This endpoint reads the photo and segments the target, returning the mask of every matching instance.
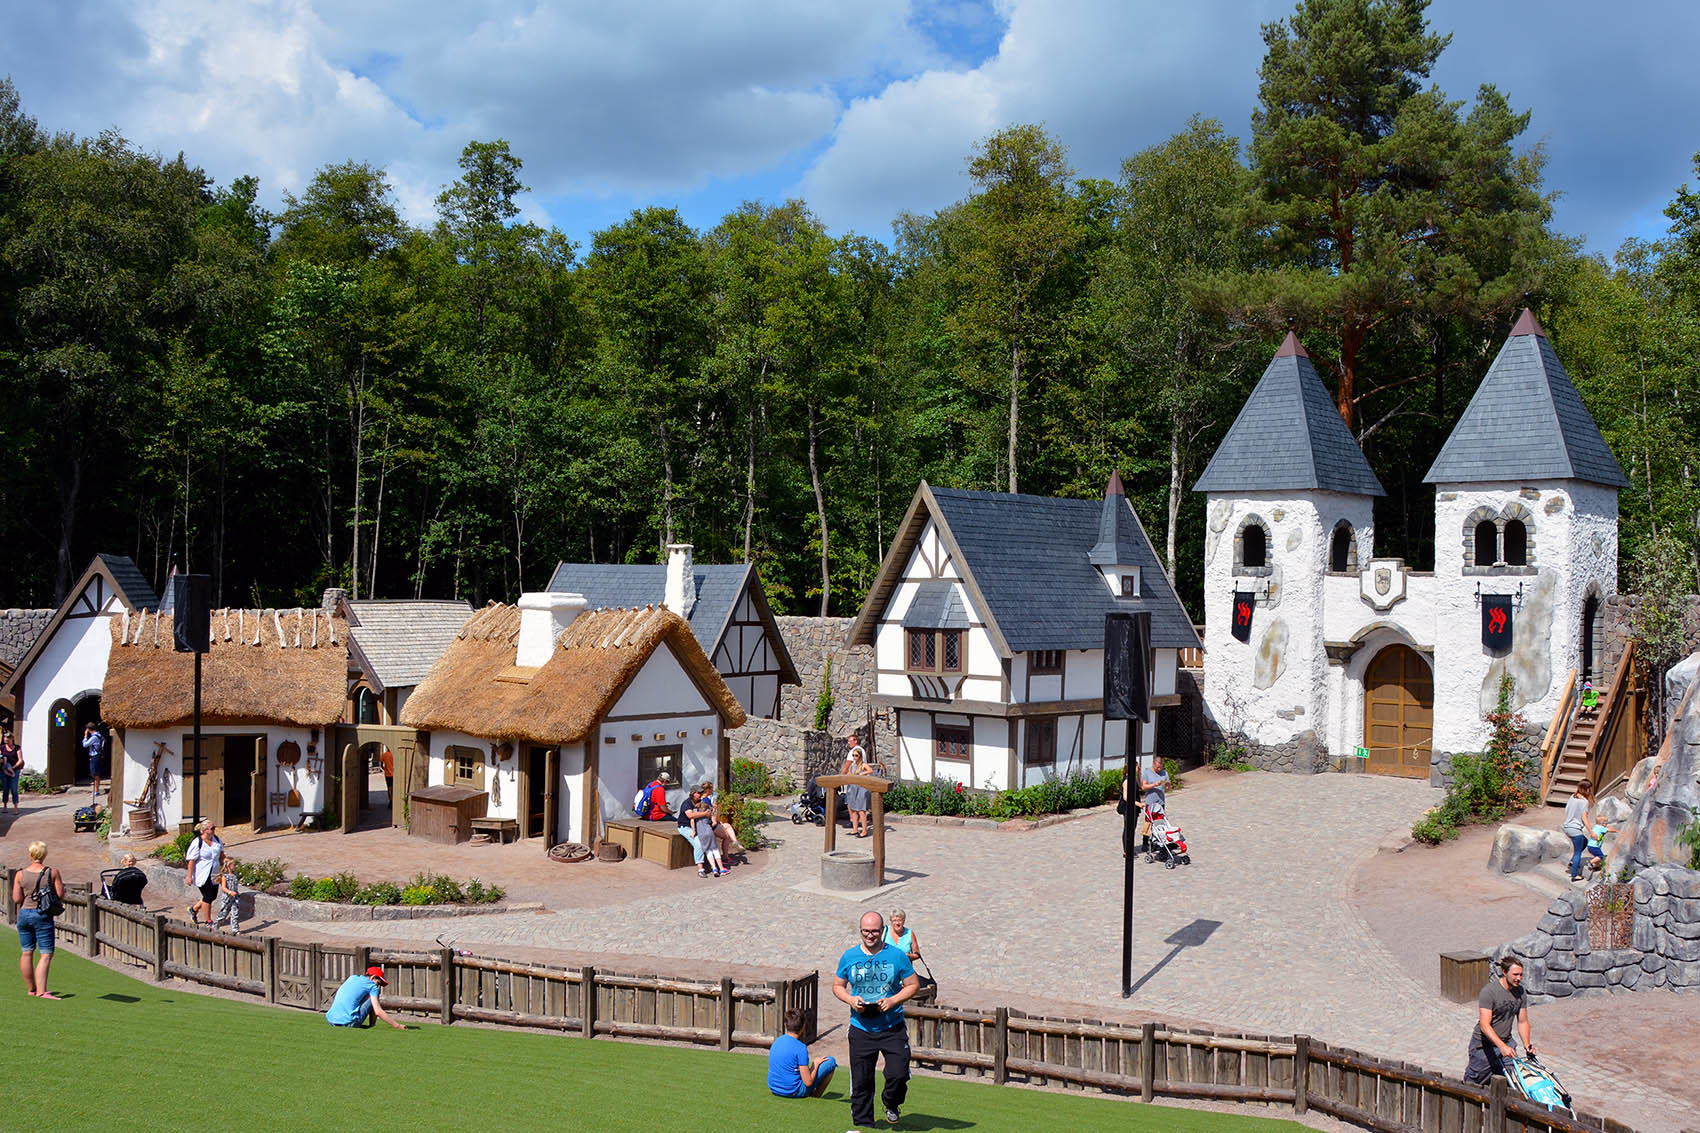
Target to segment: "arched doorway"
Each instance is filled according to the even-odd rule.
[[[1599,604],[1598,594],[1590,592],[1586,597],[1583,606],[1580,640],[1580,650],[1579,667],[1582,680],[1591,680],[1594,674],[1595,637]]]
[[[1367,772],[1417,778],[1428,777],[1432,750],[1433,708],[1433,673],[1426,659],[1405,644],[1385,647],[1372,659],[1364,674],[1364,746],[1368,751]]]
[[[110,752],[110,732],[101,720],[99,692],[80,693],[75,699],[60,699],[54,702],[49,713],[46,776],[50,787],[57,788],[90,784],[88,762],[82,746],[84,727],[92,722],[99,728],[104,738],[106,752]],[[108,755],[103,762],[103,778],[110,774]]]

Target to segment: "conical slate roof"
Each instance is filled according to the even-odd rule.
[[[1192,490],[1204,492],[1330,491],[1358,495],[1381,496],[1385,493],[1295,335],[1290,332]]]
[[[1097,542],[1088,553],[1088,561],[1097,566],[1131,565],[1139,561],[1139,544],[1144,538],[1132,509],[1126,504],[1125,489],[1118,470],[1114,470],[1108,483],[1099,519]]]
[[[1424,480],[1432,484],[1557,479],[1581,480],[1620,489],[1630,485],[1532,312],[1525,309]]]

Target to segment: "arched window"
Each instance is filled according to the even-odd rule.
[[[356,724],[378,724],[378,705],[376,697],[372,690],[363,687],[357,690],[356,699]]]
[[[1479,567],[1487,567],[1498,563],[1498,526],[1492,519],[1484,519],[1476,524],[1474,531],[1474,564]]]
[[[1503,529],[1502,542],[1503,563],[1513,566],[1526,566],[1528,561],[1528,535],[1526,525],[1520,520],[1512,519],[1507,521]]]
[[[1329,570],[1338,574],[1356,569],[1356,553],[1354,532],[1349,524],[1342,522],[1334,528],[1330,545],[1329,560]]]
[[[1254,524],[1249,524],[1242,533],[1242,565],[1249,568],[1259,568],[1268,566],[1267,534],[1261,526]]]

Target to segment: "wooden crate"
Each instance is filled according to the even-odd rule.
[[[640,820],[609,820],[604,825],[604,840],[622,848],[628,857],[636,857],[638,852]]]
[[[1491,959],[1487,954],[1476,951],[1456,951],[1440,954],[1440,984],[1443,997],[1456,1003],[1474,1003],[1490,976]]]
[[[472,835],[472,819],[485,816],[488,805],[488,793],[464,787],[438,786],[412,791],[409,796],[409,835],[450,844],[468,841]]]

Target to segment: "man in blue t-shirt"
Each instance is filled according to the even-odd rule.
[[[883,942],[884,918],[872,910],[861,917],[858,945],[847,950],[839,961],[832,989],[834,996],[852,1008],[849,1032],[849,1058],[852,1079],[851,1100],[853,1123],[861,1127],[874,1124],[873,1093],[875,1068],[882,1053],[885,1059],[885,1085],[882,1095],[887,1122],[895,1124],[906,1095],[909,1076],[910,1048],[901,1005],[918,991],[918,980],[907,954]]]
[[[784,1016],[785,1033],[775,1041],[770,1049],[768,1080],[770,1091],[776,1096],[786,1098],[821,1097],[836,1069],[836,1060],[828,1055],[811,1062],[806,1044],[800,1038],[806,1016],[799,1008],[788,1008]]]
[[[379,1003],[379,988],[388,984],[381,966],[374,965],[367,968],[365,974],[351,975],[340,985],[326,1014],[327,1021],[333,1026],[360,1027],[371,1026],[374,1018],[380,1018],[396,1029],[406,1029],[404,1025],[390,1016]]]

